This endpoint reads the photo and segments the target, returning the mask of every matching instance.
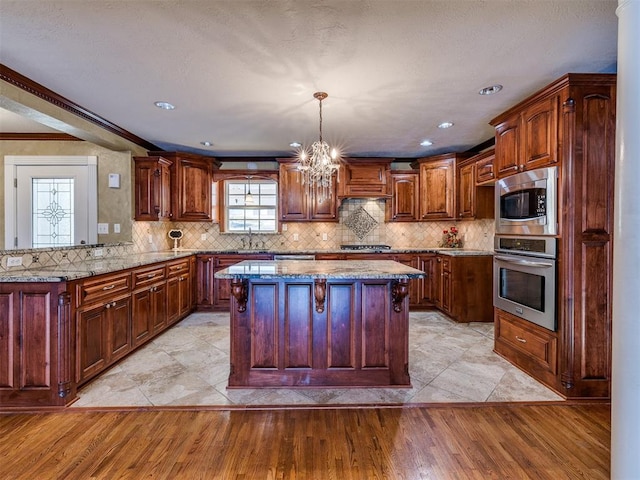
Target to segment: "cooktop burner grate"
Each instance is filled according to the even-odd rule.
[[[344,250],[388,250],[392,247],[388,245],[365,245],[357,244],[359,245],[351,244],[344,244],[339,247]]]

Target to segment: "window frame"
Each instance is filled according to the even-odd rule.
[[[229,184],[243,184],[248,185],[250,176],[251,186],[268,183],[273,184],[275,188],[274,197],[275,205],[254,206],[249,208],[267,210],[274,210],[274,219],[275,225],[273,230],[261,230],[252,228],[252,233],[269,234],[275,234],[280,233],[279,208],[279,184],[277,175],[269,173],[253,173],[236,174],[226,174],[216,175],[215,179],[218,183],[219,193],[220,214],[219,225],[221,233],[226,233],[243,235],[249,232],[249,227],[243,230],[231,230],[229,226],[230,219],[229,208],[237,208],[229,203]],[[260,193],[251,192],[254,198],[259,197]],[[243,208],[247,207],[243,205],[238,207]],[[245,227],[246,225],[246,216],[245,218]]]

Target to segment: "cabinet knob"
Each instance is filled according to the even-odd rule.
[[[512,168],[517,171],[518,171],[519,167],[517,165]]]

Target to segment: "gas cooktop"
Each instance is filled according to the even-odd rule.
[[[340,248],[344,250],[388,250],[392,247],[388,245],[376,245],[356,244],[358,245],[352,244],[343,245],[345,244],[341,245],[340,244]]]

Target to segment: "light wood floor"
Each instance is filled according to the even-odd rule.
[[[315,480],[384,479],[591,479],[609,479],[610,409],[609,404],[557,405],[470,405],[388,408],[229,410],[182,409],[178,410],[65,411],[60,413],[13,414],[0,416],[0,478],[5,479],[266,479],[311,479]]]

